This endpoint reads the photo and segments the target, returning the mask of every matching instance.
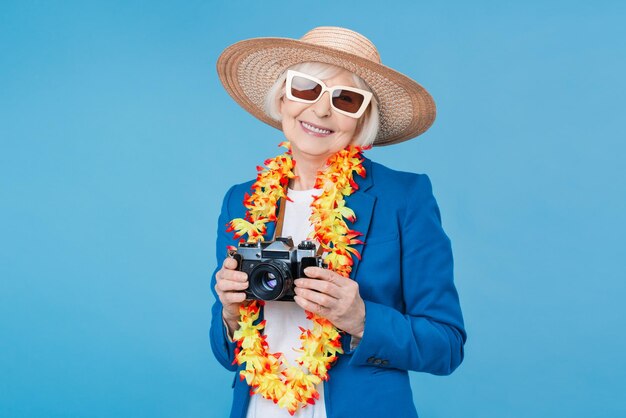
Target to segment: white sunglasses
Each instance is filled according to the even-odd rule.
[[[337,112],[353,118],[360,118],[365,111],[371,100],[372,96],[371,92],[353,87],[345,86],[336,86],[328,87],[324,82],[309,75],[291,70],[287,70],[286,93],[287,98],[296,102],[315,104],[323,95],[328,90],[331,107]]]

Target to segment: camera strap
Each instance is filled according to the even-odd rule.
[[[273,240],[275,240],[277,236],[278,237],[282,237],[282,232],[283,226],[286,207],[286,203],[287,203],[285,198],[280,198],[279,203],[279,210],[274,233]]]
[[[273,240],[277,237],[281,237],[282,235],[283,226],[286,207],[287,202],[284,197],[279,199],[279,210],[274,233]],[[317,245],[317,255],[320,256],[324,253],[321,245]]]

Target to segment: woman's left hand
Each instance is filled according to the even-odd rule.
[[[364,330],[365,316],[365,304],[359,293],[358,285],[356,281],[344,277],[330,270],[317,267],[309,267],[304,270],[307,277],[295,280],[295,302],[302,308],[325,318],[332,322],[336,327],[350,334],[354,337],[361,338]]]

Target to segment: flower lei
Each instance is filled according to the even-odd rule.
[[[266,321],[257,322],[263,301],[254,301],[240,307],[240,327],[233,335],[237,345],[233,364],[245,364],[245,369],[240,372],[240,378],[253,388],[252,393],[256,393],[284,408],[292,415],[300,408],[313,403],[320,398],[315,386],[328,378],[328,371],[342,350],[339,331],[329,320],[307,311],[305,316],[314,323],[312,329],[301,329],[301,347],[295,351],[302,353],[296,360],[300,367],[285,365],[282,353],[270,353],[266,337],[261,333]],[[348,228],[345,219],[352,222],[356,220],[354,212],[345,205],[344,196],[348,196],[359,187],[353,180],[353,172],[364,177],[365,171],[361,154],[363,147],[349,146],[328,159],[326,169],[318,173],[315,186],[323,191],[311,204],[313,210],[310,220],[314,228],[310,238],[317,239],[326,254],[325,262],[330,269],[345,277],[349,276],[353,263],[352,254],[360,259],[358,251],[350,246],[362,243],[357,237],[362,234]],[[286,191],[289,180],[295,177],[293,170],[295,163],[292,159],[289,143],[284,142],[279,145],[288,149],[286,153],[264,162],[266,168],[258,166],[257,181],[252,185],[253,195],[245,195],[244,202],[247,212],[244,219],[238,218],[229,222],[228,232],[234,231],[235,239],[247,235],[250,242],[263,241],[267,223],[276,221],[276,207],[280,198],[287,198]]]

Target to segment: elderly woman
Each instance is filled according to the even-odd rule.
[[[360,34],[343,28],[323,27],[313,29],[299,40],[280,38],[257,38],[236,43],[225,50],[218,60],[218,72],[227,91],[247,112],[284,132],[286,153],[265,161],[254,181],[233,186],[225,196],[218,225],[217,252],[218,266],[211,282],[217,299],[212,309],[211,344],[216,358],[227,369],[236,371],[231,417],[417,417],[407,371],[412,370],[446,376],[461,363],[466,336],[455,286],[450,242],[443,230],[428,176],[395,171],[363,157],[361,152],[372,146],[396,144],[425,132],[435,120],[435,104],[427,91],[414,81],[382,64],[375,46]]]

